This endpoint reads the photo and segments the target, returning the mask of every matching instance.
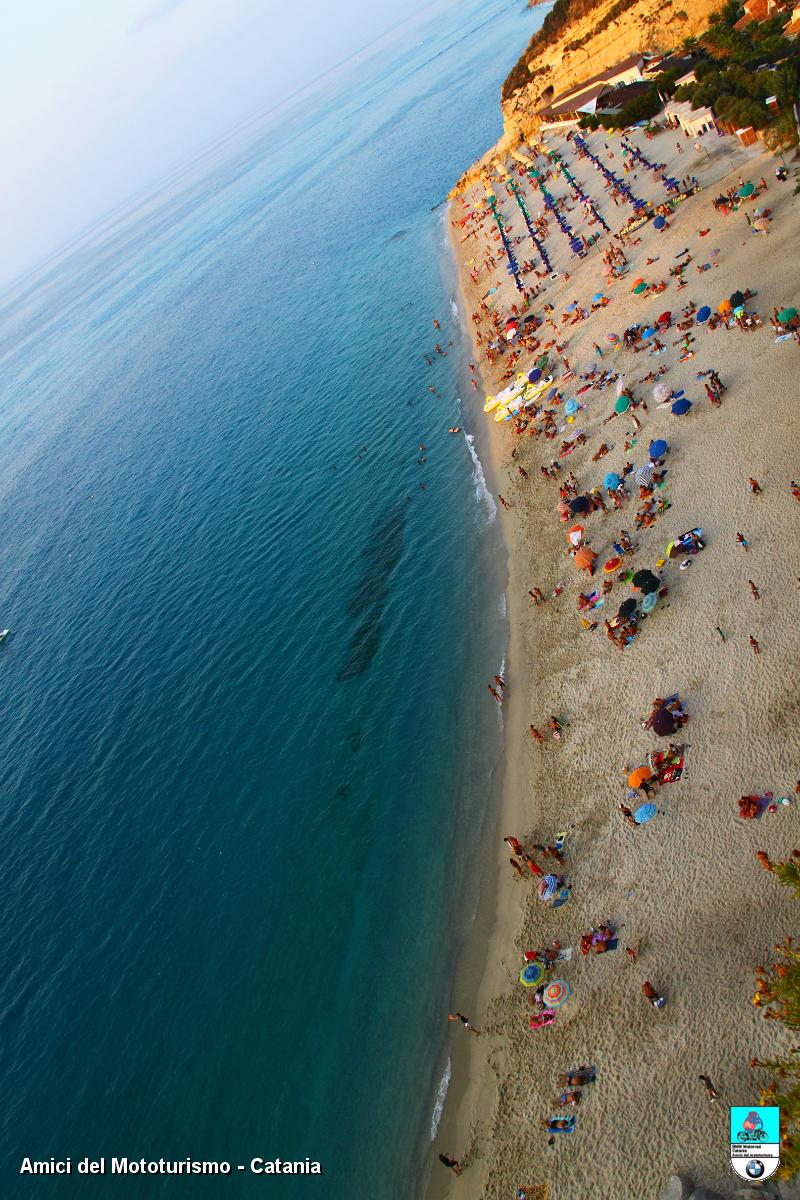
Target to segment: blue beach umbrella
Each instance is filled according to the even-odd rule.
[[[542,372],[540,368],[535,368],[529,372],[528,377],[528,381],[533,384],[535,384],[541,378]]]
[[[549,392],[546,398],[545,402],[548,403],[554,399],[558,393],[558,387],[553,387]]]
[[[666,224],[666,220],[663,215],[659,214],[654,220],[653,224],[655,229],[660,230],[664,228]]]
[[[592,299],[592,303],[598,303],[602,301],[604,297],[603,293],[599,292],[594,295]]]
[[[671,411],[673,414],[679,416],[687,414],[690,410],[692,406],[691,402],[687,398],[682,398],[677,400],[672,404]]]
[[[652,337],[656,332],[654,328],[649,325],[642,333],[642,339],[646,340]]]
[[[620,485],[621,480],[619,475],[615,472],[608,472],[605,476],[604,481],[604,485],[607,489],[616,490]]]
[[[709,306],[705,305],[698,310],[696,317],[697,324],[701,324],[706,322],[710,316],[711,310]]]
[[[573,415],[579,411],[580,406],[576,399],[569,399],[565,406],[565,413],[569,416]]]
[[[662,439],[654,439],[649,446],[649,458],[654,461],[662,457],[668,452],[669,448],[668,443]]]
[[[544,975],[544,968],[539,962],[530,962],[525,965],[521,971],[519,977],[520,982],[527,987],[535,986],[540,982]]]
[[[657,815],[657,806],[651,803],[647,803],[640,806],[634,814],[634,821],[640,825],[646,823]]]
[[[658,603],[659,597],[657,591],[646,594],[642,602],[642,611],[647,614],[648,614],[654,610]]]
[[[577,307],[577,302],[573,301],[567,307],[564,312],[570,313],[574,311]]]

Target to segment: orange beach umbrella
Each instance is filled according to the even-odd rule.
[[[579,549],[574,560],[577,567],[581,569],[591,569],[594,563],[595,555],[591,548],[587,545]]]
[[[652,773],[649,767],[643,765],[634,770],[629,776],[627,781],[629,786],[637,789],[641,787],[642,782],[650,780]]]

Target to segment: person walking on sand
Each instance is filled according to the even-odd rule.
[[[751,494],[756,495],[762,494],[762,490],[759,483],[756,479],[749,477],[748,480],[749,489]]]
[[[446,1167],[452,1170],[454,1174],[459,1175],[461,1174],[463,1169],[457,1159],[443,1153],[440,1153],[438,1157],[440,1162]]]
[[[751,634],[749,637],[749,643],[751,648],[756,655],[760,655],[760,647],[758,642]]]
[[[544,877],[544,872],[532,858],[528,858],[526,861],[530,872],[535,876],[540,878]]]
[[[509,835],[503,839],[504,841],[515,855],[523,855],[523,849],[518,839],[515,836]]]
[[[464,1014],[458,1011],[454,1014],[449,1014],[449,1021],[459,1020],[466,1029],[477,1036],[480,1036],[480,1031],[475,1028]]]
[[[545,597],[540,588],[535,586],[529,593],[534,602],[537,606],[545,601]]]
[[[760,600],[760,595],[759,590],[753,581],[749,579],[748,582],[752,595],[755,601]]]
[[[548,726],[555,740],[560,740],[563,728],[563,724],[555,716],[551,715],[548,719]]]
[[[506,500],[502,494],[498,494],[499,503],[500,502],[504,509],[509,510],[513,508],[513,505]]]
[[[537,743],[543,743],[545,740],[544,736],[531,724],[529,727],[530,736],[531,735]]]
[[[626,947],[625,952],[631,963],[636,964],[638,957],[638,953],[634,947]]]
[[[617,807],[624,819],[632,826],[636,828],[636,823],[631,809],[627,806],[621,803]]]
[[[512,867],[516,872],[520,878],[524,878],[524,873],[520,864],[516,859],[512,857],[509,861]]]
[[[736,540],[739,545],[741,545],[746,552],[748,548],[748,542],[745,536],[741,531],[737,531],[736,536]]]
[[[700,1074],[699,1079],[703,1084],[710,1102],[716,1102],[718,1099],[718,1093],[709,1077],[704,1074]]]

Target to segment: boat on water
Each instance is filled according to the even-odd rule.
[[[2,643],[10,633],[10,629],[5,629],[0,632],[0,643]]]

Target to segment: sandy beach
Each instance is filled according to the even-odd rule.
[[[753,1103],[766,1077],[748,1062],[787,1049],[786,1033],[752,1006],[754,968],[793,927],[792,900],[754,859],[759,848],[780,859],[798,842],[795,788],[800,760],[796,693],[799,506],[789,487],[800,471],[800,431],[795,413],[800,348],[792,338],[777,342],[770,315],[799,301],[796,250],[800,212],[790,184],[775,181],[775,159],[728,137],[706,138],[708,154],[667,130],[649,141],[636,129],[630,141],[675,177],[696,176],[700,190],[679,204],[660,233],[648,222],[622,247],[629,263],[623,279],[603,278],[603,253],[614,241],[605,233],[581,261],[551,216],[544,244],[558,278],[546,280],[527,311],[542,316],[547,303],[557,332],[542,324],[535,337],[563,346],[547,363],[562,399],[554,404],[557,438],[517,434],[481,411],[484,395],[504,388],[507,355],[489,363],[483,351],[495,331],[478,305],[487,294],[503,325],[519,299],[489,215],[465,241],[462,216],[483,206],[485,188],[475,187],[450,205],[451,239],[460,274],[466,321],[484,340],[474,348],[483,390],[475,392],[476,421],[490,422],[494,484],[511,506],[502,516],[509,554],[509,649],[504,714],[506,757],[500,835],[487,852],[499,872],[490,930],[471,958],[486,963],[473,994],[454,999],[483,1033],[477,1038],[453,1024],[453,1080],[433,1152],[454,1155],[465,1169],[458,1178],[434,1163],[429,1196],[508,1200],[519,1187],[552,1200],[655,1199],[675,1170],[728,1197],[738,1190],[728,1162],[727,1105]],[[642,725],[654,698],[679,693],[690,719],[672,740],[684,744],[682,778],[655,791],[656,818],[634,828],[617,809],[626,799],[626,775],[668,744]],[[607,639],[603,624],[632,593],[631,584],[601,570],[625,528],[636,546],[623,568],[656,570],[667,592],[624,650]],[[544,978],[566,980],[571,991],[551,1026],[530,1030],[531,991],[518,982],[524,951],[548,946],[556,938],[572,955]],[[653,438],[667,439],[666,473],[651,527],[634,528],[639,489],[629,475],[630,498],[616,512],[603,485],[606,473],[644,465]],[[572,471],[580,494],[599,487],[609,508],[579,518],[599,564],[592,578],[577,569],[558,513],[559,488]],[[527,850],[565,834],[563,867],[533,852],[544,871],[563,872],[572,890],[557,910],[537,898],[537,878],[513,872],[502,836],[514,835]],[[691,323],[691,356],[681,363],[677,322],[688,304],[713,310],[737,288],[757,293],[746,305],[763,323],[753,331]],[[632,216],[629,204],[614,205],[599,172],[562,137],[551,135],[545,144],[558,152],[614,233]],[[606,335],[654,322],[665,309],[673,314],[660,354],[612,347]],[[514,199],[497,180],[493,188],[519,262],[539,258]],[[598,1074],[574,1108],[558,1109],[559,1073],[590,1063]],[[711,203],[721,190],[765,178],[767,193],[723,217]],[[657,406],[646,375],[664,364],[663,384],[693,402],[686,417]],[[739,817],[739,796],[770,792],[793,802],[750,822]],[[546,184],[554,200],[570,197],[566,220],[586,237],[596,232],[558,172]],[[657,173],[640,168],[623,177],[639,198],[660,205],[667,196]],[[616,405],[616,380],[596,386],[604,370],[621,376],[637,403],[641,432],[626,412],[603,424]],[[622,177],[621,138],[586,134],[591,152]],[[617,932],[615,951],[581,954],[580,935],[605,923]],[[705,548],[693,557],[665,559],[669,541],[700,526]],[[586,434],[551,480],[541,474],[576,427]],[[576,601],[608,579],[613,584],[601,607],[581,615]],[[711,405],[699,373],[714,369],[726,387],[720,407]],[[574,1115],[575,1132],[549,1140],[541,1119]],[[760,204],[773,209],[767,234],[753,233],[744,214]],[[587,311],[597,291],[610,301],[575,324],[561,316],[573,302]],[[544,212],[541,194],[514,173],[533,219]],[[658,295],[632,293],[637,278],[668,284]],[[659,1011],[642,997],[644,980],[667,998]],[[565,723],[559,742],[545,733],[551,713]],[[712,1078],[721,1102],[709,1103],[698,1074]],[[683,289],[668,272],[689,254]],[[538,352],[521,355],[513,372],[532,369]],[[583,405],[570,425],[563,412],[570,397]],[[497,259],[471,278],[489,248]],[[531,724],[547,736],[540,745],[528,733]],[[535,587],[547,598],[536,606],[528,593]],[[758,479],[762,494],[750,494],[748,477]],[[603,441],[611,450],[592,461]]]

